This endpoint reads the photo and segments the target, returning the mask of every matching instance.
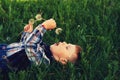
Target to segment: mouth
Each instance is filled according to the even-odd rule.
[[[58,46],[58,43],[55,43],[56,46]]]
[[[56,46],[60,45],[59,44],[59,41],[58,43],[53,44]]]

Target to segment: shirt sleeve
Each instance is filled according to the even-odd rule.
[[[46,30],[41,24],[37,26],[34,30],[27,38],[25,42],[25,44],[28,44],[26,45],[31,44],[40,43],[42,40],[42,38],[44,34],[46,31]],[[39,31],[38,29],[39,27]]]
[[[21,43],[12,43],[8,45],[7,44],[6,51],[7,57],[12,55],[22,50],[23,48],[24,50],[24,45]]]
[[[29,35],[31,34],[27,32],[23,32],[21,36],[20,42],[24,43]]]
[[[41,24],[37,26],[34,30],[27,38],[25,42],[25,50],[29,60],[37,65],[40,64],[43,58],[44,53],[43,49],[39,46],[37,45],[40,44],[42,42],[42,38],[44,34],[46,31],[46,30]]]

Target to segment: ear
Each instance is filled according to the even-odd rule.
[[[82,50],[81,46],[77,45],[76,46],[76,50],[78,54],[80,52],[81,54]]]
[[[63,64],[64,66],[68,61],[68,60],[64,58],[60,58],[59,62]]]

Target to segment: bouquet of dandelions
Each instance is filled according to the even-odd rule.
[[[35,17],[35,19],[31,18],[33,19],[29,19],[28,24],[34,25],[33,24],[38,21],[44,20],[46,19],[42,18],[41,14],[37,14]]]
[[[47,19],[42,18],[42,15],[41,14],[37,14],[35,17],[35,19],[29,19],[28,23],[32,25],[33,27],[34,23],[36,23],[38,21],[45,20]],[[62,31],[62,28],[56,28],[55,31],[55,32],[58,36]]]

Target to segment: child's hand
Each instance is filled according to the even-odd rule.
[[[50,30],[56,28],[56,23],[54,19],[50,19],[45,21],[41,24],[48,30]]]
[[[30,34],[33,30],[33,25],[29,24],[27,24],[24,28],[24,32],[29,32]]]

